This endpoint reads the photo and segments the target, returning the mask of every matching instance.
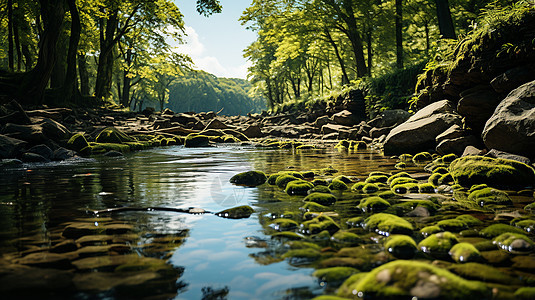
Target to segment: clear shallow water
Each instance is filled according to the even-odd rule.
[[[95,226],[116,223],[132,226],[133,237],[128,240],[129,252],[142,257],[153,257],[164,260],[180,271],[175,285],[162,291],[162,298],[199,299],[211,292],[226,294],[232,299],[257,299],[308,298],[322,293],[322,287],[312,275],[312,268],[290,266],[286,261],[269,261],[262,243],[278,243],[265,234],[258,218],[275,199],[277,189],[266,185],[256,188],[236,187],[227,182],[233,174],[253,169],[274,172],[292,167],[298,170],[318,169],[333,166],[346,175],[366,176],[370,171],[392,167],[394,162],[368,151],[351,154],[315,151],[293,152],[289,150],[260,150],[244,146],[188,149],[179,146],[137,152],[118,159],[98,158],[54,165],[29,165],[22,169],[4,170],[0,176],[0,252],[10,259],[44,251],[62,241],[60,237],[65,228],[74,222],[94,222]],[[198,207],[214,212],[238,205],[251,205],[259,212],[248,219],[236,220],[223,219],[212,215],[192,215],[164,212],[126,212],[102,216],[96,220],[85,209],[100,209],[122,206],[144,207],[155,206],[179,208]],[[75,292],[101,297],[118,297],[113,289],[96,291],[85,284],[75,273]],[[245,237],[254,237],[263,242],[254,247],[247,247]],[[180,241],[161,245],[154,242],[179,236]],[[81,277],[89,275],[82,272]],[[93,253],[89,256],[102,255]]]

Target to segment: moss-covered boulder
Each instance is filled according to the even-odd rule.
[[[338,244],[351,245],[357,245],[362,243],[362,238],[358,235],[354,233],[347,231],[340,230],[332,235],[331,240],[333,242]]]
[[[362,188],[362,192],[366,194],[372,194],[378,192],[380,189],[378,185],[374,183],[365,183],[365,184]]]
[[[391,183],[394,179],[402,177],[407,178],[412,178],[412,176],[406,172],[399,172],[397,173],[392,175],[388,178],[387,183],[387,184],[391,185]]]
[[[313,186],[315,187],[311,189],[307,192],[310,194],[315,192],[322,193],[331,193],[331,191],[327,186],[321,185],[317,185],[319,186]]]
[[[366,299],[370,298],[377,299],[409,299],[413,297],[424,299],[487,299],[491,298],[491,290],[482,282],[466,280],[448,271],[428,263],[417,261],[396,260],[376,268],[361,278],[353,279],[353,276],[348,278],[353,280],[353,285],[340,290],[350,292],[346,294],[339,292],[339,296],[347,297],[352,299],[356,296]],[[345,282],[342,286],[346,286]]]
[[[129,136],[120,130],[114,127],[108,127],[104,129],[98,134],[98,135],[95,140],[98,143],[110,143],[119,144],[127,142],[134,142],[137,140],[134,138]]]
[[[288,195],[307,195],[308,191],[315,187],[314,186],[313,184],[305,180],[295,180],[288,182],[288,183],[285,190]]]
[[[283,174],[279,176],[276,178],[275,183],[279,188],[284,189],[286,189],[287,184],[292,181],[299,180],[301,180],[300,179],[292,175],[287,174]]]
[[[325,268],[316,270],[312,275],[316,277],[320,280],[327,283],[332,286],[336,286],[340,284],[344,281],[350,276],[359,272],[357,269],[349,267],[332,267],[330,268]]]
[[[480,261],[482,257],[478,249],[472,244],[463,242],[464,243],[459,243],[455,245],[450,249],[449,253],[452,259],[457,262],[460,263],[473,262]]]
[[[329,184],[326,180],[322,179],[314,179],[311,183],[315,186],[328,186]]]
[[[362,200],[358,206],[363,212],[379,212],[384,210],[391,206],[390,203],[380,197],[376,196],[372,197],[369,197]]]
[[[269,226],[270,227],[277,231],[289,231],[293,230],[297,228],[299,224],[295,221],[290,219],[283,218],[279,218],[272,221],[271,222]]]
[[[248,172],[244,172],[237,174],[230,178],[230,182],[235,184],[249,186],[257,186],[265,183],[267,179],[266,174],[260,171],[246,171]]]
[[[364,222],[364,227],[369,230],[375,231],[380,234],[388,236],[392,234],[411,234],[414,229],[411,223],[404,219],[395,215],[383,213],[377,213],[367,218]]]
[[[69,149],[79,152],[83,149],[89,146],[89,144],[83,134],[79,133],[77,133],[70,138],[67,143]]]
[[[311,235],[313,234],[317,234],[323,231],[327,231],[331,234],[333,234],[341,228],[331,217],[321,215],[311,220],[303,222],[300,226],[300,232]]]
[[[306,212],[323,212],[331,210],[329,208],[329,207],[322,205],[318,203],[312,202],[307,202],[299,209]]]
[[[233,219],[237,219],[248,218],[253,212],[254,214],[254,210],[251,206],[244,205],[245,206],[241,206],[228,209],[215,213],[217,216],[225,218]]]
[[[438,226],[444,231],[459,232],[463,230],[468,228],[468,225],[461,220],[454,218],[456,219],[448,219],[439,221],[436,225]]]
[[[480,231],[480,235],[484,237],[491,238],[497,237],[498,236],[504,233],[511,233],[522,234],[526,233],[521,229],[507,224],[492,224]]]
[[[388,179],[388,176],[384,175],[373,175],[375,176],[370,176],[364,181],[367,183],[386,183]]]
[[[449,252],[453,245],[457,244],[458,240],[456,236],[452,233],[448,232],[439,232],[428,237],[421,241],[418,245],[422,252],[426,253],[434,257],[438,258],[442,258],[449,257]]]
[[[412,161],[416,164],[427,162],[428,162],[434,159],[433,158],[429,152],[420,152],[413,156]]]
[[[469,200],[483,207],[483,206],[491,204],[504,205],[512,205],[512,200],[506,192],[488,187],[483,188],[474,190],[469,194],[468,199]]]
[[[337,199],[334,195],[325,193],[321,193],[315,192],[316,193],[312,193],[304,198],[305,203],[306,202],[313,202],[324,206],[328,206],[334,204],[337,200]]]
[[[427,237],[431,235],[436,233],[443,232],[443,231],[439,226],[435,225],[429,225],[431,226],[422,227],[424,228],[420,229],[420,233],[425,237]]]
[[[336,190],[343,191],[348,189],[348,187],[346,183],[339,179],[336,179],[335,177],[329,186],[328,186],[330,190]]]
[[[433,184],[428,183],[424,183],[422,184],[418,184],[418,192],[421,193],[426,193],[428,194],[435,193],[435,188]]]
[[[533,186],[535,183],[535,170],[531,167],[523,163],[517,161],[506,159],[497,159],[488,157],[476,156],[465,156],[457,159],[451,163],[449,170],[456,183],[468,188],[473,185],[484,184],[495,187],[513,189]]]
[[[187,147],[208,147],[210,144],[210,140],[208,136],[194,133],[192,133],[185,137],[184,146]]]
[[[535,244],[530,238],[523,234],[517,233],[512,233],[508,232],[500,235],[493,239],[493,243],[500,247],[502,249],[509,252],[516,254],[527,253],[532,251]]]
[[[417,250],[417,245],[414,240],[410,237],[406,235],[393,235],[387,238],[385,245],[385,249],[396,258],[401,259],[408,259],[413,258]]]

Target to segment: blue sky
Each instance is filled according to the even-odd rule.
[[[238,20],[244,10],[251,4],[252,0],[220,0],[223,10],[221,14],[214,14],[209,17],[205,17],[198,14],[196,10],[196,0],[173,0],[179,8],[184,16],[186,32],[189,35],[185,38],[186,44],[179,46],[179,51],[190,55],[198,69],[202,69],[219,77],[232,77],[245,79],[247,74],[247,68],[250,64],[243,56],[243,50],[256,39],[256,33],[247,30],[242,26]]]

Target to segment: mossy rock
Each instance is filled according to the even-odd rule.
[[[449,253],[452,259],[456,262],[461,263],[472,262],[476,262],[481,260],[481,254],[477,248],[473,245],[469,243],[462,242],[455,245],[450,249]]]
[[[95,140],[98,143],[106,143],[121,144],[127,142],[134,142],[137,140],[134,138],[129,136],[120,130],[114,127],[108,127],[104,129],[98,134],[98,135]]]
[[[346,219],[346,224],[350,227],[361,227],[361,226],[364,222],[365,221],[365,217],[360,216],[358,217],[353,217],[347,220]]]
[[[493,243],[495,244],[503,250],[515,254],[527,253],[532,251],[535,244],[530,238],[523,234],[507,232],[500,235],[493,239]]]
[[[337,199],[334,195],[325,193],[320,193],[314,192],[316,193],[312,193],[304,198],[305,203],[306,202],[313,202],[321,205],[328,206],[334,204],[337,200]]]
[[[533,186],[535,182],[535,170],[531,167],[523,163],[517,161],[506,159],[497,159],[488,157],[476,156],[468,156],[459,158],[452,162],[449,168],[451,174],[456,183],[468,188],[474,185],[481,184],[508,189],[513,189]]]
[[[243,172],[235,175],[231,177],[230,182],[235,184],[249,186],[257,186],[265,183],[267,179],[265,173],[258,171],[246,171],[248,172]]]
[[[308,191],[315,187],[314,186],[313,184],[307,181],[303,180],[295,180],[288,182],[288,183],[285,190],[288,195],[307,195]]]
[[[427,237],[433,234],[440,233],[438,232],[443,232],[442,228],[436,225],[430,225],[432,226],[427,226],[421,229],[420,228],[420,233],[425,237]]]
[[[384,175],[375,175],[373,176],[368,176],[370,177],[366,178],[365,183],[386,183],[388,179],[388,176]]]
[[[329,184],[326,180],[322,179],[314,179],[311,183],[315,186],[328,186]]]
[[[321,257],[321,252],[315,249],[310,248],[307,248],[303,249],[295,249],[287,251],[286,253],[282,255],[282,258],[287,259],[289,259],[290,264],[298,265],[309,264],[320,259]]]
[[[342,181],[338,179],[333,179],[333,180],[329,186],[328,186],[330,190],[336,190],[343,191],[348,189],[348,188],[347,184]]]
[[[366,229],[370,230],[375,231],[380,234],[388,236],[392,234],[411,234],[414,229],[411,223],[406,220],[395,215],[383,213],[378,213],[369,217],[364,221],[364,225]]]
[[[318,185],[308,191],[309,194],[316,192],[321,193],[331,193],[331,190],[326,186],[322,185]]]
[[[67,143],[69,149],[73,150],[77,152],[81,152],[81,150],[89,146],[89,144],[83,134],[79,133],[77,133],[70,138]]]
[[[306,221],[301,224],[301,230],[302,232],[310,235],[317,234],[323,231],[327,231],[332,234],[338,231],[340,227],[332,218],[325,216],[321,215],[311,220]]]
[[[438,184],[441,185],[449,185],[454,184],[454,180],[451,174],[449,173],[445,173],[447,174],[442,174],[438,180]]]
[[[489,204],[508,205],[512,205],[512,200],[506,192],[491,188],[487,187],[486,188],[478,189],[472,191],[468,196],[468,200],[474,202],[480,206],[484,206]]]
[[[362,273],[357,273],[351,276],[347,279],[342,284],[337,291],[337,295],[343,297],[342,299],[352,299],[356,296],[353,294],[355,291],[353,288],[358,282],[364,278],[365,278],[368,273],[369,272],[360,272]],[[352,259],[354,258],[349,258]]]
[[[402,154],[399,156],[399,160],[404,161],[412,161],[413,157],[413,155],[405,153],[406,154]]]
[[[348,231],[344,231],[340,230],[332,235],[331,240],[333,243],[356,245],[360,244],[363,242],[362,238],[358,235],[354,233]]]
[[[329,166],[329,167],[321,169],[320,172],[322,174],[327,175],[331,175],[335,173],[336,173],[340,172],[336,169],[335,169],[331,166]]]
[[[323,212],[331,210],[328,207],[315,202],[308,202],[300,208],[304,211],[307,212]]]
[[[379,191],[379,189],[380,189],[378,185],[374,183],[366,183],[362,188],[362,192],[367,194],[371,194]]]
[[[515,299],[522,300],[531,300],[535,299],[535,287],[522,287],[515,291],[514,295]]]
[[[361,209],[364,212],[378,212],[383,211],[391,206],[390,203],[383,199],[377,196],[373,196],[375,197],[370,197],[363,199],[357,207]]]
[[[387,178],[393,174],[387,173],[389,172],[377,171],[373,171],[368,174],[368,177],[377,176],[387,176]]]
[[[440,232],[427,237],[418,244],[418,246],[422,252],[426,253],[436,258],[442,258],[449,257],[449,252],[452,247],[459,242],[457,238],[453,233],[447,232]]]
[[[480,235],[484,237],[491,238],[497,237],[498,236],[504,233],[509,233],[524,234],[525,232],[521,229],[510,225],[504,224],[492,224],[480,231]]]
[[[400,172],[395,174],[394,174],[389,177],[387,181],[387,184],[391,185],[392,181],[397,178],[403,177],[404,178],[412,178],[412,176],[406,172]]]
[[[316,149],[316,146],[315,145],[311,145],[305,144],[303,145],[297,146],[296,149],[299,150],[311,150]]]
[[[387,238],[385,245],[385,249],[393,256],[398,259],[409,259],[413,258],[417,251],[417,245],[414,240],[410,237],[406,235],[393,235]]]
[[[409,183],[413,183],[417,184],[419,182],[416,180],[411,178],[405,177],[398,177],[393,179],[389,183],[392,188],[393,188],[397,185],[399,185]]]
[[[209,138],[208,136],[192,133],[187,136],[186,136],[184,144],[185,147],[208,147],[210,142]]]
[[[467,191],[470,193],[471,193],[478,190],[481,190],[489,187],[488,186],[487,184],[477,184],[479,185],[474,185]]]
[[[354,186],[351,187],[351,191],[361,193],[363,189],[363,187],[367,184],[363,182],[358,182],[352,185]]]
[[[455,154],[451,153],[452,154],[449,154],[442,156],[442,159],[444,163],[450,163],[454,161],[454,160],[458,158],[459,157]]]
[[[432,155],[428,152],[420,152],[413,156],[412,161],[416,164],[432,161],[433,159]]]
[[[366,150],[368,147],[367,143],[363,141],[351,141],[351,143],[349,149],[352,150]]]
[[[453,264],[448,267],[450,271],[464,278],[476,280],[491,283],[496,283],[508,285],[518,285],[522,283],[517,279],[511,276],[499,269],[492,266],[475,262],[469,262],[464,264]]]
[[[492,294],[490,289],[482,282],[466,280],[448,271],[428,263],[417,261],[397,260],[383,265],[374,269],[362,278],[358,278],[355,283],[343,290],[351,291],[350,295],[341,293],[337,294],[344,297],[353,298],[357,295],[365,299],[371,298],[376,299],[409,299],[413,297],[424,299],[490,299]]]
[[[432,184],[428,183],[424,183],[422,184],[418,184],[418,192],[420,193],[424,193],[428,194],[435,193],[435,188]]]
[[[434,187],[438,187],[439,185],[439,179],[444,175],[441,173],[433,173],[428,179],[428,183],[434,186]]]
[[[286,189],[287,184],[292,181],[299,180],[301,180],[300,179],[294,176],[286,174],[282,174],[277,178],[275,182],[278,187],[282,189]]]
[[[254,214],[254,210],[251,206],[244,205],[245,206],[240,206],[224,210],[216,213],[217,216],[225,218],[233,219],[237,219],[248,218],[253,212]]]
[[[438,226],[444,231],[459,232],[463,230],[468,228],[467,224],[465,224],[462,220],[456,219],[448,219],[444,220],[438,221],[436,225]]]
[[[514,226],[522,229],[527,232],[533,232],[535,229],[535,220],[530,219],[526,219],[524,220],[517,221],[511,224],[514,225]]]
[[[331,285],[336,285],[340,284],[352,275],[360,272],[357,269],[349,267],[334,267],[330,268],[318,269],[312,274],[320,280],[326,282]]]
[[[419,185],[416,183],[405,183],[401,184],[399,184],[392,186],[391,190],[398,194],[413,193],[418,193],[419,191]]]
[[[404,162],[400,162],[396,164],[395,164],[394,168],[399,170],[403,170],[407,168],[407,164]]]
[[[304,178],[309,179],[313,179],[315,177],[315,173],[312,171],[304,171],[306,172],[301,172],[301,174]]]
[[[278,173],[285,175],[284,174],[293,176],[300,179],[304,179],[304,177],[302,173],[301,172],[293,171],[282,171]]]
[[[346,150],[350,147],[350,141],[346,140],[342,140],[338,142],[335,146],[335,148],[347,149]]]
[[[480,220],[471,215],[463,214],[465,215],[460,215],[455,218],[456,219],[461,221],[469,227],[470,227],[483,224],[484,223]]]
[[[345,183],[346,184],[352,183],[352,181],[349,177],[342,175],[336,177],[332,180],[334,181],[335,180],[339,180]]]
[[[103,154],[110,151],[114,151],[122,153],[126,153],[130,152],[130,148],[129,146],[125,144],[109,143],[88,143],[91,145],[81,150],[81,153],[85,155],[86,154]]]
[[[306,249],[308,248],[318,250],[318,251],[321,250],[321,246],[318,245],[314,243],[305,241],[290,241],[283,244],[291,249]]]
[[[285,231],[281,232],[278,232],[270,235],[275,238],[280,238],[290,240],[300,240],[305,238],[304,236],[298,233],[291,231]]]
[[[282,175],[283,174],[278,173],[274,173],[276,174],[270,174],[267,179],[267,183],[270,185],[276,185],[276,181],[278,177]]]
[[[408,201],[403,201],[395,205],[396,207],[400,207],[406,210],[413,210],[418,207],[423,207],[427,209],[430,213],[433,213],[437,211],[437,210],[440,206],[436,204],[429,200],[406,200]]]
[[[435,168],[434,168],[432,172],[434,174],[438,173],[439,174],[443,174],[441,175],[449,173],[448,169],[445,167],[441,167],[443,166]]]
[[[295,230],[299,225],[296,221],[289,219],[283,218],[279,218],[272,221],[271,222],[269,226],[270,227],[277,231],[288,231]]]

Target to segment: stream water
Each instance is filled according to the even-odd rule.
[[[291,169],[300,171],[333,167],[341,174],[364,178],[372,171],[393,172],[396,161],[386,158],[371,150],[350,153],[333,150],[298,151],[286,150],[263,150],[248,146],[224,146],[189,149],[178,145],[130,153],[123,158],[96,157],[51,165],[27,165],[22,169],[2,170],[0,181],[0,265],[14,262],[30,266],[31,270],[0,271],[1,290],[8,295],[42,298],[118,299],[122,298],[179,299],[306,299],[325,293],[325,285],[312,275],[312,265],[291,263],[276,254],[284,242],[273,237],[265,223],[274,212],[300,207],[301,201],[293,201],[290,206],[279,200],[287,196],[275,186],[264,185],[252,188],[231,185],[228,181],[233,174],[250,170],[261,170],[268,173]],[[251,205],[256,211],[250,218],[237,220],[220,218],[212,214],[193,215],[162,211],[122,212],[95,216],[89,211],[115,207],[162,207],[181,208],[196,207],[215,212],[240,205]],[[49,272],[57,285],[19,283],[8,288],[6,281],[28,277],[28,273],[36,269],[68,272],[69,276],[61,277],[62,273]]]

